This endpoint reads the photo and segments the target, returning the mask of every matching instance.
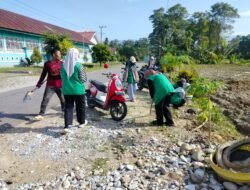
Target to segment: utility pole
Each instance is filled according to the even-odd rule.
[[[103,32],[103,28],[106,28],[106,25],[101,25],[99,26],[100,30],[100,42],[102,43]]]

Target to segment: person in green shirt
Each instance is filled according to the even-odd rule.
[[[130,101],[134,102],[136,97],[135,98],[135,93],[138,87],[137,88],[137,83],[139,80],[138,72],[137,69],[136,64],[136,60],[134,56],[131,56],[130,60],[126,66],[124,81],[127,82],[128,85],[127,88],[129,99],[128,101]]]
[[[156,120],[151,123],[161,126],[161,125],[174,126],[174,121],[173,121],[171,112],[169,109],[169,105],[172,104],[176,107],[178,107],[184,104],[185,100],[180,97],[175,91],[174,87],[165,75],[156,71],[150,69],[146,71],[144,76],[147,80],[149,88],[149,92],[153,102],[155,103],[156,116]],[[166,121],[164,123],[163,117],[164,116]]]
[[[73,115],[74,103],[76,106],[76,110],[77,120],[80,124],[79,127],[82,127],[87,124],[87,120],[85,118],[85,88],[84,84],[87,80],[86,74],[84,70],[84,67],[78,61],[79,55],[79,51],[75,48],[70,48],[67,53],[65,60],[61,67],[62,89],[63,94],[65,99],[65,112],[64,116],[65,126],[65,132],[68,132],[68,127],[72,126],[73,120]]]

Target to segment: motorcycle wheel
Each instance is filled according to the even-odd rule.
[[[142,83],[144,83],[142,78],[141,80],[141,76],[137,85],[138,86],[138,90],[140,90],[140,91],[144,88],[144,84]]]
[[[120,121],[125,118],[125,117],[127,114],[127,107],[125,103],[124,102],[116,101],[112,101],[110,105],[110,112],[112,119],[116,121]]]
[[[90,100],[90,97],[91,95],[89,90],[86,91],[86,96],[87,100],[86,103],[88,107],[89,108],[93,109],[95,107],[94,103]]]

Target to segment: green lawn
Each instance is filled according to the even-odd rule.
[[[21,67],[17,66],[19,67],[6,67],[0,68],[0,73],[9,73],[15,71],[31,71],[32,73],[31,75],[40,75],[41,71],[42,73],[42,68],[44,67],[40,66],[35,66],[25,67]],[[92,68],[86,68],[87,73],[88,72],[91,72],[100,70],[104,69],[102,65],[102,67],[100,67],[99,63],[94,63]],[[121,66],[121,63],[117,62],[111,62],[113,63],[109,63],[109,68],[112,68]],[[25,75],[29,75],[31,74],[23,74]]]

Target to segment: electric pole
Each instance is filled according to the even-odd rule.
[[[103,28],[106,28],[106,25],[101,25],[99,26],[100,30],[100,42],[102,43],[103,32]]]

